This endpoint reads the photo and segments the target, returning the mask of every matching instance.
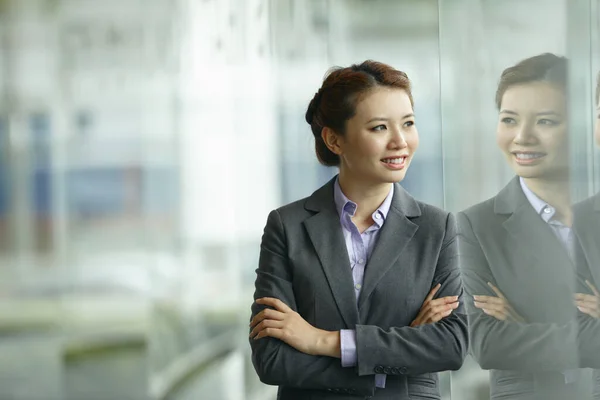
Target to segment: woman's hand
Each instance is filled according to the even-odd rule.
[[[481,295],[474,295],[474,303],[475,307],[480,309],[485,313],[499,320],[507,321],[505,320],[524,323],[525,319],[519,315],[509,303],[506,298],[499,289],[495,287],[492,283],[488,282],[488,284],[498,297]]]
[[[414,327],[437,322],[441,319],[450,315],[454,309],[458,308],[459,304],[458,300],[458,296],[449,296],[433,300],[434,296],[440,288],[442,284],[437,284],[429,293],[424,302],[416,318],[409,326]]]
[[[339,331],[332,332],[319,329],[311,325],[306,321],[297,313],[279,299],[266,297],[264,298],[256,299],[256,303],[274,308],[266,308],[255,315],[250,324],[251,330],[250,337],[256,340],[266,337],[270,337],[278,339],[293,347],[300,352],[311,355],[321,355],[340,358],[340,335]]]
[[[595,294],[591,295],[579,293],[575,294],[575,299],[577,307],[581,312],[591,316],[592,318],[600,319],[600,293],[593,284],[586,280],[586,284],[591,290]]]

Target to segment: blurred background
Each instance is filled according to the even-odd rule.
[[[250,362],[247,329],[261,234],[269,210],[308,195],[337,172],[317,164],[310,130],[304,119],[306,108],[329,67],[376,59],[402,70],[411,78],[421,145],[403,185],[418,199],[455,212],[495,195],[512,176],[495,144],[496,111],[493,98],[501,71],[519,60],[546,51],[570,57],[571,153],[574,167],[573,194],[580,200],[600,189],[600,155],[593,144],[595,74],[600,69],[599,0],[0,0],[0,400],[174,399],[235,400],[274,399],[276,389],[259,383]],[[444,399],[479,400],[488,398],[488,374],[469,358],[461,371],[443,374]]]

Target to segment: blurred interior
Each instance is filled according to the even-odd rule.
[[[328,67],[375,59],[405,71],[411,78],[421,145],[403,186],[417,198],[454,212],[493,196],[512,176],[494,142],[497,112],[493,100],[500,71],[519,60],[543,52],[553,52],[570,58],[570,115],[574,197],[581,200],[600,190],[600,157],[593,141],[595,75],[600,69],[599,0],[0,0],[0,399],[169,399],[244,400],[273,399],[277,389],[260,384],[250,364],[247,327],[261,235],[269,210],[308,195],[337,172],[317,164],[311,134],[303,116]],[[444,399],[479,400],[488,398],[487,373],[469,358],[460,371],[443,374]]]

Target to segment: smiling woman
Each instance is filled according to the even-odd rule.
[[[423,397],[440,399],[438,371],[460,369],[468,347],[466,320],[462,304],[462,289],[457,260],[455,219],[446,212],[416,200],[397,183],[403,180],[419,143],[409,79],[406,74],[382,63],[367,61],[361,64],[332,70],[310,103],[305,116],[314,136],[317,158],[323,165],[339,167],[339,174],[308,197],[270,212],[263,235],[250,324],[250,340],[254,367],[262,382],[279,386],[279,399],[340,399],[357,395],[399,399]]]
[[[576,309],[578,300],[595,296],[596,290],[591,284],[590,266],[583,255],[594,251],[595,246],[583,240],[572,229],[573,214],[570,199],[567,102],[567,59],[546,53],[523,60],[502,73],[496,96],[499,118],[496,135],[498,145],[516,176],[494,198],[473,206],[458,214],[460,255],[465,289],[471,300],[467,302],[472,354],[482,367],[490,370],[491,399],[591,399],[593,378],[588,368],[600,367],[599,348],[600,323],[584,308]]]
[[[530,186],[541,180],[547,180],[567,182],[569,169],[567,124],[566,78],[566,60],[550,54],[544,54],[530,59],[523,63],[504,71],[496,95],[496,103],[499,110],[499,120],[497,130],[497,142],[515,173],[525,179]]]

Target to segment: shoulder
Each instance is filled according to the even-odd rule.
[[[427,223],[437,225],[445,226],[449,220],[451,221],[454,219],[451,213],[436,206],[417,200],[414,201],[420,210],[420,214],[418,217],[420,223]]]
[[[310,195],[282,206],[271,212],[278,214],[285,225],[286,222],[294,224],[302,221],[318,212],[325,211],[335,211],[334,188],[335,177],[315,191]]]
[[[494,215],[496,214],[494,210],[495,202],[495,196],[489,199],[482,202],[469,207],[466,209],[457,213],[457,215],[459,222],[466,220],[472,224],[476,224],[483,223],[488,220]]]
[[[310,196],[292,202],[279,207],[272,211],[280,215],[283,220],[288,220],[306,216],[309,213],[306,209],[306,203],[310,197]]]
[[[587,214],[594,211],[595,204],[598,199],[600,195],[600,194],[597,194],[578,203],[573,206],[573,210],[577,216],[578,215],[584,216]]]

